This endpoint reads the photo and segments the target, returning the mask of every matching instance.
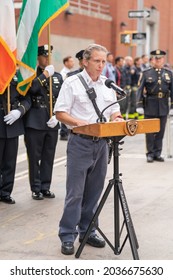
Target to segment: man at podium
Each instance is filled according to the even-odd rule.
[[[108,105],[113,104],[104,113],[104,121],[123,121],[120,112],[119,103],[111,104],[116,102],[116,93],[110,88],[106,87],[105,83],[106,77],[101,75],[106,62],[107,51],[105,47],[95,44],[91,44],[85,50],[83,56],[84,69],[81,73],[83,83],[78,75],[74,75],[66,79],[63,84],[54,109],[57,119],[68,126],[71,130],[68,141],[67,148],[67,166],[66,195],[64,209],[62,217],[59,226],[59,236],[62,243],[61,252],[66,255],[70,255],[74,253],[74,241],[79,233],[79,242],[82,242],[85,233],[93,216],[97,207],[97,203],[103,190],[105,178],[107,170],[108,152],[108,145],[106,139],[80,134],[74,134],[72,131],[73,127],[79,126],[83,126],[97,122],[98,118],[98,109],[101,113]],[[97,235],[94,227],[87,240],[87,244],[91,246],[101,248],[105,246],[105,241]],[[91,99],[95,100],[97,109],[94,107],[89,95],[94,94]],[[87,84],[88,90],[84,84]]]

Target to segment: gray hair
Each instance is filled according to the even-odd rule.
[[[85,50],[83,54],[83,58],[87,60],[89,60],[91,57],[91,55],[94,50],[101,51],[105,52],[106,54],[108,53],[107,49],[103,46],[96,44],[90,44]]]

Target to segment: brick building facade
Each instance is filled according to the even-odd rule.
[[[56,19],[51,22],[51,44],[54,45],[54,50],[52,58],[54,64],[57,70],[62,69],[62,60],[64,56],[69,55],[75,56],[75,53],[79,50],[85,48],[90,43],[95,42],[103,45],[116,56],[121,54],[122,56],[129,55],[135,56],[140,53],[149,53],[152,49],[160,48],[167,51],[167,61],[173,64],[173,50],[172,46],[173,36],[173,0],[167,0],[162,1],[156,0],[141,0],[143,10],[148,10],[151,16],[141,19],[133,18],[129,18],[128,11],[139,10],[139,0],[133,0],[129,1],[125,0],[70,0],[70,5],[68,9],[60,14]],[[146,40],[144,39],[135,41],[135,44],[126,44],[120,43],[120,34],[123,33],[139,32],[139,23],[140,25],[140,32],[146,33]],[[42,33],[38,44],[43,44],[47,43],[47,28]],[[23,1],[17,0],[15,1],[16,9],[16,22],[19,14],[19,8],[16,7]]]

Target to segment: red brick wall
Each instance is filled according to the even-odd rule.
[[[75,14],[67,16],[64,15],[64,12],[55,19],[51,24],[51,33],[55,34],[69,37],[69,48],[70,46],[70,38],[90,39],[95,42],[104,45],[111,51],[116,55],[122,55],[124,56],[129,54],[136,55],[136,47],[130,47],[120,44],[120,32],[126,30],[137,30],[137,19],[128,19],[128,10],[137,10],[137,0],[129,0],[131,1],[123,0],[101,0],[98,2],[110,5],[110,12],[112,17],[112,21],[108,21],[82,15]],[[168,59],[171,64],[173,64],[173,50],[172,46],[173,38],[173,0],[166,0],[162,1],[156,0],[144,0],[144,8],[151,8],[151,6],[155,6],[160,15],[159,17],[158,36],[158,42],[157,47],[166,50],[168,54]],[[40,39],[40,43],[45,43],[47,39],[47,34],[46,29],[42,34]],[[127,25],[125,28],[121,28],[119,24],[124,21]],[[17,2],[21,0],[15,1]]]

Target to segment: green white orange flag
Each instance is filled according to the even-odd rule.
[[[68,7],[70,1],[66,0],[23,0],[22,8],[21,9],[18,27],[17,36],[17,62],[19,66],[18,84],[17,88],[21,95],[25,95],[27,92],[33,79],[35,78],[36,74],[37,57],[38,49],[38,39],[41,32],[48,23],[56,17],[64,10]]]
[[[16,71],[16,33],[15,24],[14,5],[13,0],[1,0],[0,3],[0,94],[3,94],[6,88],[9,84]]]

